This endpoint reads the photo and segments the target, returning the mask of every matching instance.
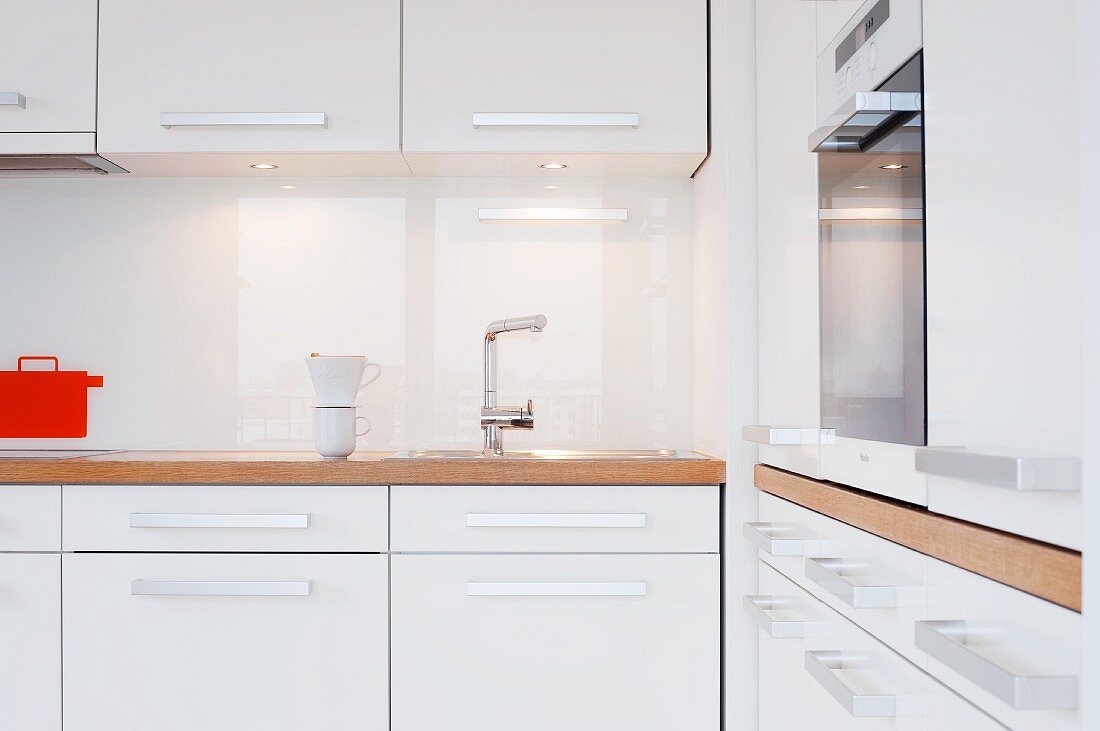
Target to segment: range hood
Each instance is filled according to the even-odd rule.
[[[0,177],[68,177],[88,175],[99,175],[129,172],[124,169],[97,155],[51,154],[0,154]]]
[[[809,148],[811,152],[862,152],[891,130],[914,121],[921,113],[921,94],[917,92],[872,91],[868,92],[857,92],[830,117],[826,120],[826,124],[809,136]]]

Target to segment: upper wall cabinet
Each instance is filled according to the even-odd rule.
[[[394,175],[409,174],[400,154],[400,0],[313,0],[307,3],[284,0],[100,0],[99,97],[99,152],[134,173],[152,175],[259,175],[249,165],[272,164],[288,175]]]
[[[600,0],[563,0],[549,4],[508,0],[404,0],[404,148],[411,170],[417,175],[690,176],[707,152],[707,12],[705,0]],[[568,167],[540,171],[543,164],[560,164]]]
[[[0,44],[0,154],[93,153],[95,149],[96,83],[96,40],[97,0],[0,0],[0,26],[3,30],[3,40]]]

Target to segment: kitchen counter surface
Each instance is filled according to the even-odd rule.
[[[147,451],[132,451],[60,460],[22,459],[0,459],[0,484],[317,484],[321,485],[418,484],[567,484],[588,485],[611,484],[651,484],[684,485],[717,484],[725,481],[725,462],[708,457],[701,459],[497,460],[382,460],[392,452],[358,452],[346,460],[326,460],[311,452]]]

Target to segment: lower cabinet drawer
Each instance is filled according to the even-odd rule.
[[[81,485],[63,486],[64,551],[215,552],[385,552],[388,546],[388,489],[384,486],[337,486]]]
[[[761,623],[759,672],[760,684],[760,728],[769,731],[860,731],[864,729],[910,731],[1004,731],[1002,726],[827,606],[818,601],[771,567],[761,562],[759,577],[760,595],[745,599],[745,606]]]
[[[59,731],[61,727],[61,615],[60,556],[55,554],[0,554],[0,720],[0,728],[16,731]]]
[[[64,724],[66,731],[215,731],[324,729],[328,731],[387,731],[388,723],[387,556],[375,555],[87,554],[63,556]]]
[[[392,557],[392,726],[395,731],[559,731],[718,730],[720,722],[720,567],[717,555],[675,555],[553,556],[397,555]]]
[[[719,551],[719,489],[714,486],[392,486],[391,550],[406,552],[541,552],[702,553]]]

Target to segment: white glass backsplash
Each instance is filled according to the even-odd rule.
[[[543,312],[550,322],[544,333],[505,334],[500,341],[499,403],[535,401],[536,429],[505,434],[506,444],[551,447],[691,447],[691,181],[553,181],[490,179],[174,179],[0,180],[0,370],[14,370],[18,355],[59,355],[62,368],[105,376],[104,388],[90,391],[89,438],[82,440],[0,440],[0,448],[312,449],[312,390],[302,358],[311,352],[366,355],[383,366],[383,376],[361,393],[360,404],[374,429],[359,442],[362,449],[399,449],[432,444],[477,444],[482,381],[482,332],[489,320]],[[478,207],[627,207],[626,225],[478,223]]]

